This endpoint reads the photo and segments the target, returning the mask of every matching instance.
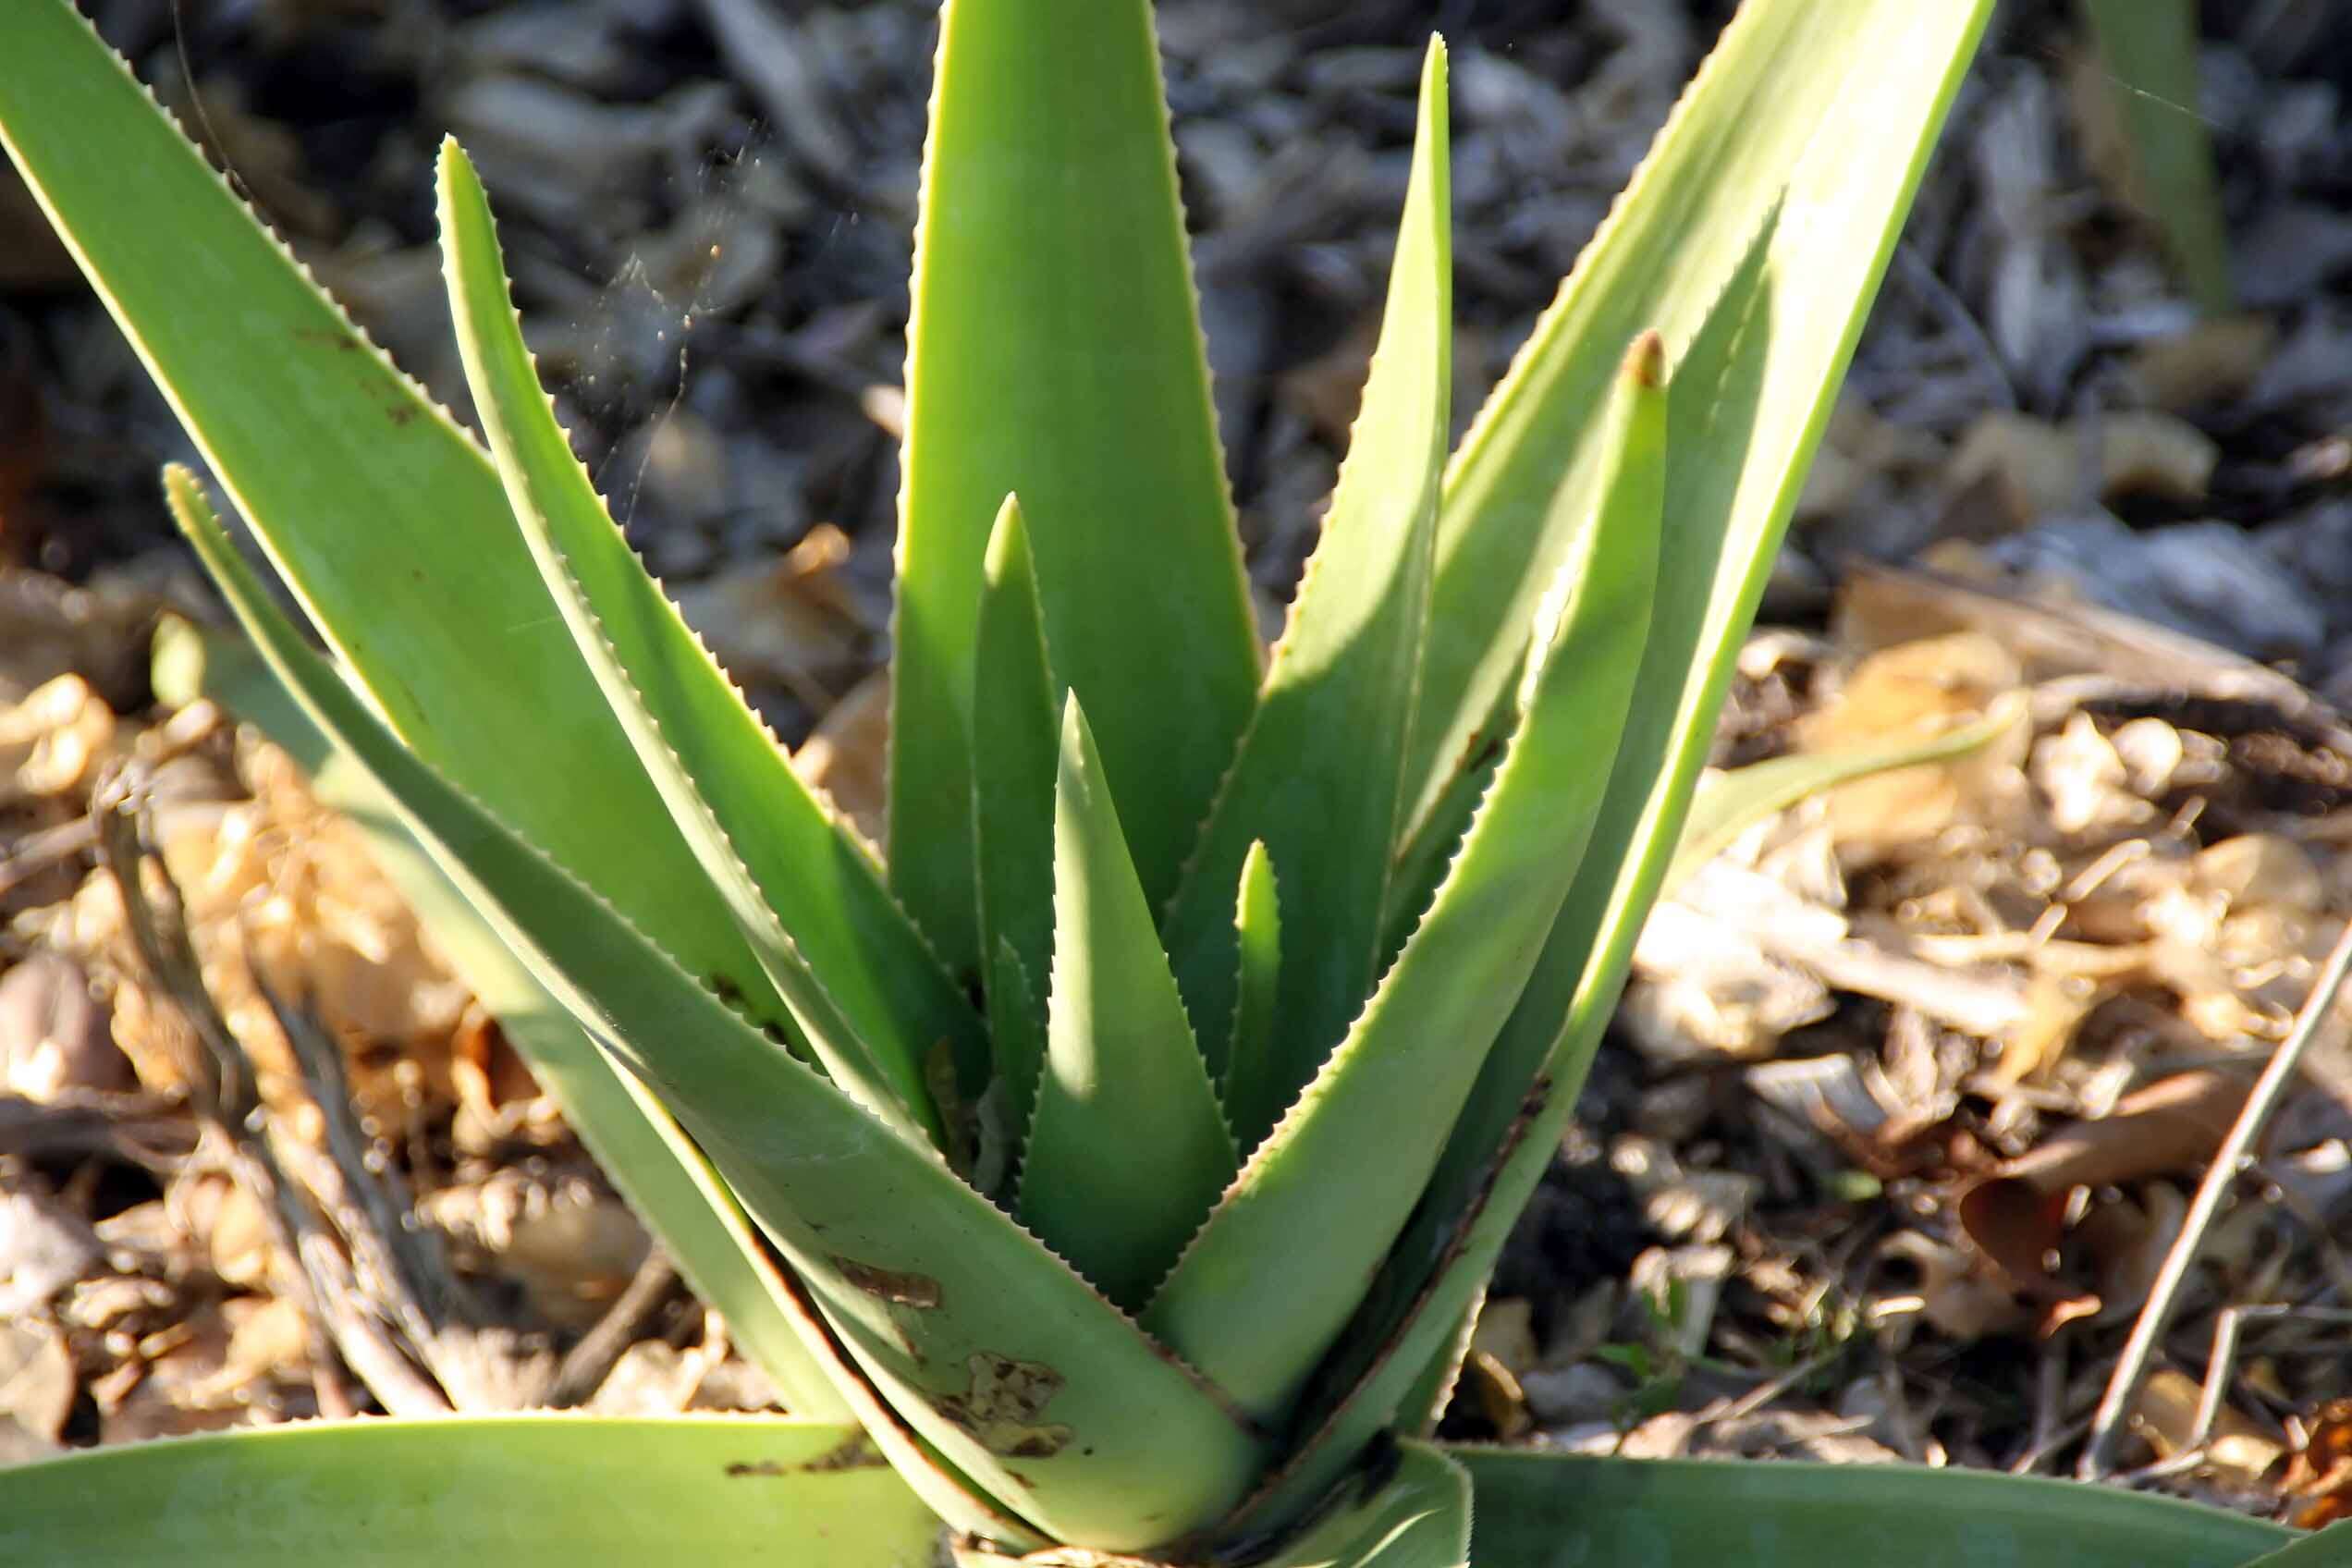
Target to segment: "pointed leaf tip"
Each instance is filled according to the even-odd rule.
[[[1655,388],[1663,386],[1666,374],[1663,337],[1656,328],[1646,328],[1636,336],[1627,352],[1623,373],[1626,377],[1643,386]]]

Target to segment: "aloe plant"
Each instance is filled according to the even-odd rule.
[[[422,398],[308,282],[61,0],[13,0],[0,17],[0,136],[327,648],[316,652],[238,552],[192,474],[167,472],[168,503],[271,671],[183,634],[162,651],[172,680],[208,684],[289,746],[359,819],[626,1192],[787,1393],[791,1416],[660,1423],[516,1418],[273,1430],[81,1454],[0,1474],[0,1558],[116,1562],[418,1562],[455,1550],[539,1562],[681,1549],[712,1561],[883,1563],[957,1559],[1441,1565],[1550,1561],[2246,1562],[2287,1532],[2160,1500],[1981,1476],[1630,1464],[1447,1449],[1427,1440],[1499,1244],[1546,1165],[1682,832],[1733,655],[1988,0],[1750,0],[1459,451],[1444,451],[1451,404],[1445,54],[1432,46],[1383,327],[1350,456],[1283,637],[1261,669],[1211,415],[1148,6],[1143,0],[948,0],[913,287],[887,864],[806,789],[619,536],[551,414],[510,305],[487,196],[453,144],[438,179],[447,282],[482,443]]]

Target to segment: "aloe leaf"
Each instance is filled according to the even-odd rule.
[[[1454,1447],[1445,1451],[1470,1473],[1475,1498],[1474,1551],[1481,1563],[1637,1562],[1652,1568],[1741,1563],[1747,1568],[1817,1568],[1823,1562],[1908,1568],[1972,1568],[1984,1563],[2066,1564],[2068,1568],[2235,1568],[2293,1537],[2280,1525],[2172,1499],[2041,1477],[1901,1465],[1603,1459],[1528,1451]],[[2312,1564],[2341,1558],[2313,1554]]]
[[[0,1561],[142,1568],[308,1568],[325,1562],[360,1568],[408,1568],[433,1562],[489,1561],[508,1568],[571,1568],[583,1562],[677,1560],[723,1562],[780,1558],[814,1568],[924,1568],[934,1560],[939,1524],[852,1425],[758,1417],[609,1418],[549,1415],[286,1426],[98,1449],[0,1471]]]
[[[1479,508],[1450,512],[1440,525],[1501,534],[1517,525],[1522,550],[1583,483],[1571,465],[1546,462],[1543,443],[1574,448],[1589,381],[1578,336],[1599,321],[1621,326],[1660,300],[1684,322],[1700,308],[1706,327],[1676,361],[1669,410],[1667,527],[1648,655],[1594,843],[1610,851],[1587,858],[1520,1008],[1487,1061],[1422,1203],[1309,1402],[1315,1430],[1252,1513],[1277,1519],[1310,1504],[1394,1414],[1478,1290],[1553,1151],[1622,985],[1634,941],[1671,858],[1733,662],[1839,380],[1938,131],[1991,8],[1987,0],[1922,8],[1903,0],[1749,0],[1734,18],[1485,419],[1487,430],[1456,462],[1448,499],[1483,494]],[[1718,281],[1719,297],[1697,307],[1684,293],[1684,266]],[[1744,252],[1727,280],[1715,268],[1716,251],[1735,238]],[[1446,612],[1442,574],[1432,634],[1432,669]],[[1459,645],[1445,659],[1465,673],[1476,659]],[[1809,91],[1792,95],[1784,84],[1802,72]]]
[[[443,141],[437,183],[449,297],[461,355],[507,495],[548,590],[642,763],[827,1072],[876,1113],[912,1120],[936,1139],[940,1127],[923,1076],[927,1052],[942,1040],[984,1076],[986,1047],[977,1019],[888,894],[866,852],[806,785],[622,538],[553,415],[511,305],[489,202],[471,163],[453,141]],[[819,974],[848,1034],[818,1027],[811,997]]]
[[[1946,64],[1969,53],[1989,7],[1980,0],[1921,6],[1898,0],[1753,0],[1740,9],[1506,376],[1486,403],[1449,469],[1441,508],[1432,624],[1407,785],[1417,822],[1505,701],[1522,652],[1513,634],[1553,577],[1599,480],[1601,440],[1597,417],[1618,352],[1638,329],[1659,329],[1675,365],[1745,263],[1755,239],[1785,205],[1791,220],[1773,227],[1771,267],[1781,283],[1742,351],[1756,361],[1758,415],[1746,429],[1712,386],[1691,382],[1675,398],[1671,441],[1680,455],[1670,506],[1701,505],[1690,518],[1673,512],[1663,580],[1704,603],[1724,565],[1727,584],[1775,542],[1896,232],[1943,99],[1933,92]]]
[[[610,891],[619,907],[692,969],[738,989],[754,1013],[782,1019],[784,1010],[723,903],[704,879],[560,622],[484,453],[374,348],[261,227],[66,0],[14,0],[1,8],[0,141],[281,575],[381,717],[425,760],[511,823],[573,874]]]
[[[1258,1067],[1279,1111],[1339,1041],[1375,979],[1391,847],[1397,839],[1402,763],[1427,625],[1438,492],[1450,422],[1452,311],[1446,54],[1433,40],[1422,73],[1415,148],[1378,344],[1332,502],[1238,757],[1165,924],[1167,942],[1196,1032],[1215,1049],[1234,1012],[1236,958],[1230,897],[1250,844],[1262,840],[1292,898],[1290,955],[1279,976],[1271,1058]],[[1265,1135],[1271,1115],[1234,1123],[1244,1148]]]
[[[2352,1523],[2339,1522],[2244,1563],[2244,1568],[2334,1568],[2352,1559]]]
[[[155,635],[153,684],[160,700],[184,704],[201,694],[257,727],[303,768],[314,796],[362,829],[376,864],[429,929],[476,998],[489,1009],[624,1198],[668,1250],[692,1289],[725,1317],[730,1337],[774,1379],[796,1415],[846,1421],[851,1412],[792,1328],[795,1305],[759,1237],[709,1163],[645,1086],[612,1064],[450,884],[398,818],[398,808],[369,774],[312,722],[251,649],[170,618]]]
[[[1264,843],[1253,841],[1242,864],[1234,921],[1238,952],[1236,989],[1221,1096],[1231,1125],[1245,1130],[1236,1136],[1245,1145],[1252,1145],[1275,1121],[1292,1090],[1280,1078],[1273,1054],[1277,986],[1282,944],[1279,886]]]
[[[1488,1045],[1503,1025],[1570,889],[1599,812],[1641,658],[1654,582],[1666,461],[1662,345],[1647,334],[1629,351],[1611,399],[1610,478],[1578,557],[1569,561],[1537,625],[1520,700],[1521,724],[1430,910],[1331,1059],[1256,1152],[1145,1312],[1145,1326],[1262,1418],[1280,1417],[1348,1320],[1417,1200]]]
[[[2209,312],[2226,312],[2234,303],[2228,247],[2211,133],[2199,106],[2198,9],[2193,0],[2081,0],[2080,9],[2090,27],[2113,105],[2130,148],[2135,202],[2157,226],[2199,304]]]
[[[1374,1469],[1364,1491],[1350,1497],[1263,1563],[1265,1568],[1464,1568],[1471,1549],[1473,1490],[1467,1472],[1439,1447],[1407,1439],[1398,1444],[1390,1460]]]
[[[1657,896],[1668,897],[1691,876],[1730,846],[1750,826],[1826,789],[1877,774],[1958,759],[1981,749],[2012,729],[2023,717],[2020,705],[2003,702],[1975,721],[1929,735],[1893,738],[1822,753],[1795,753],[1703,777],[1694,793],[1678,847]]]
[[[1256,698],[1259,656],[1211,407],[1147,0],[949,0],[944,10],[921,202],[912,308],[894,656],[889,834],[891,881],[954,965],[975,971],[969,738],[986,718],[964,712],[990,510],[1009,492],[1022,497],[1054,655],[1095,717],[1110,783],[1152,908],[1162,909]]]
[[[1260,1463],[1257,1442],[1237,1413],[1145,1338],[1080,1278],[950,1171],[933,1149],[881,1123],[710,993],[612,910],[403,749],[337,680],[322,673],[219,529],[185,471],[167,471],[193,545],[279,679],[391,798],[441,869],[603,1048],[655,1088],[786,1258],[857,1366],[915,1434],[1001,1507],[1047,1538],[1141,1548],[1222,1515]]]
[[[1234,1172],[1235,1156],[1126,846],[1088,723],[1074,692],[1064,707],[1054,816],[1054,927],[1047,1056],[1019,1190],[1021,1217],[1115,1303],[1133,1308],[1162,1276]]]
[[[1023,518],[1017,499],[1008,496],[998,516],[985,558],[974,655],[972,712],[979,727],[972,754],[982,950],[997,957],[988,974],[987,999],[996,1065],[1014,1119],[1013,1138],[1019,1144],[1036,1096],[1044,1033],[1043,998],[1035,996],[1027,977],[1046,974],[1052,949],[1054,827],[1060,695],[1051,668]]]

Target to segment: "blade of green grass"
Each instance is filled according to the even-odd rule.
[[[628,546],[571,448],[539,383],[512,304],[487,196],[462,150],[444,140],[437,183],[448,293],[461,356],[508,496],[548,590],[643,766],[828,1073],[876,1113],[909,1121],[937,1141],[941,1128],[924,1079],[927,1054],[943,1040],[984,1079],[986,1045],[977,1018],[885,889],[877,869],[854,837],[807,786]],[[847,1035],[818,1027],[816,1015],[833,1010],[848,1023]],[[810,1000],[820,974],[831,1007]]]
[[[974,654],[972,712],[979,727],[972,754],[982,950],[997,957],[988,976],[987,1001],[996,1062],[1018,1147],[1036,1100],[1045,1031],[1044,998],[1035,995],[1029,977],[1047,974],[1052,949],[1057,721],[1060,700],[1046,641],[1027,535],[1018,501],[1008,496],[998,514],[986,556]]]
[[[1253,842],[1242,864],[1234,920],[1238,955],[1235,1000],[1221,1094],[1229,1117],[1236,1125],[1271,1128],[1291,1091],[1280,1079],[1277,1063],[1270,1059],[1282,940],[1279,885],[1263,842]]]
[[[945,8],[925,167],[911,319],[894,658],[889,839],[891,880],[954,966],[976,972],[969,747],[978,717],[965,712],[986,541],[998,501],[1017,492],[1025,511],[1050,646],[1096,719],[1111,788],[1153,909],[1162,909],[1256,698],[1259,655],[1210,405],[1149,6],[1143,0],[950,0]]]
[[[506,1568],[573,1568],[582,1562],[748,1562],[782,1556],[807,1568],[925,1568],[935,1560],[938,1522],[876,1454],[859,1427],[766,1417],[611,1418],[554,1414],[297,1425],[102,1448],[0,1471],[0,1562],[136,1568],[409,1568],[434,1562],[495,1562]]]
[[[1391,847],[1397,839],[1401,772],[1427,619],[1438,490],[1451,417],[1452,309],[1446,60],[1442,43],[1432,41],[1423,71],[1414,158],[1378,348],[1328,518],[1273,658],[1259,704],[1163,929],[1195,1032],[1211,1049],[1211,1073],[1223,1074],[1222,1047],[1234,1016],[1237,958],[1231,900],[1245,854],[1260,841],[1292,894],[1289,958],[1279,974],[1269,1056],[1256,1068],[1265,1095],[1233,1131],[1243,1148],[1254,1146],[1343,1035],[1375,979]]]
[[[1124,840],[1087,721],[1074,692],[1064,707],[1054,816],[1054,924],[1047,1056],[1020,1185],[1020,1216],[1111,1300],[1132,1310],[1148,1294],[1234,1174],[1235,1155]]]
[[[792,1328],[790,1298],[762,1242],[708,1162],[644,1085],[612,1064],[463,899],[400,821],[395,804],[368,774],[312,722],[250,647],[169,619],[156,633],[153,682],[159,700],[184,704],[201,694],[258,728],[303,768],[315,797],[361,827],[377,865],[433,934],[473,994],[491,1011],[617,1188],[669,1253],[694,1291],[725,1317],[730,1336],[775,1381],[796,1415],[826,1420],[849,1420],[850,1410]]]
[[[1657,896],[1664,899],[1758,821],[1823,790],[1871,775],[1959,759],[1986,746],[2012,729],[2024,717],[2021,705],[2004,701],[1973,722],[1928,736],[1891,739],[1824,753],[1795,753],[1703,777],[1695,791],[1675,854]]]
[[[15,0],[0,6],[0,61],[18,63],[0,70],[0,140],[157,385],[312,619],[386,722],[426,760],[523,832],[573,874],[609,890],[621,910],[694,971],[735,988],[753,1015],[783,1023],[787,1014],[724,905],[704,879],[560,622],[484,453],[366,341],[252,217],[66,0]]]
[[[1662,346],[1647,334],[1627,353],[1608,418],[1614,458],[1581,556],[1564,565],[1556,595],[1537,619],[1519,707],[1525,716],[1433,904],[1329,1063],[1256,1153],[1146,1310],[1145,1325],[1260,1417],[1280,1425],[1311,1371],[1344,1327],[1417,1200],[1488,1047],[1506,1022],[1585,857],[1639,668],[1653,590],[1667,461]]]
[[[1475,1502],[1474,1550],[1482,1563],[1509,1564],[1579,1561],[1675,1568],[1739,1563],[1745,1568],[1816,1568],[1828,1562],[1861,1568],[1975,1568],[1985,1563],[2064,1564],[2068,1568],[2235,1568],[2292,1536],[2280,1525],[2163,1497],[2032,1476],[1901,1465],[1602,1459],[1525,1451],[1458,1447],[1445,1451],[1471,1474]]]
[[[1231,1506],[1260,1462],[1257,1440],[1233,1411],[1035,1241],[948,1170],[934,1149],[882,1123],[712,995],[610,908],[420,763],[312,660],[211,516],[185,470],[166,471],[198,553],[280,680],[392,799],[443,872],[605,1050],[654,1087],[786,1257],[857,1365],[918,1436],[998,1505],[1046,1537],[1137,1549],[1214,1520]]]
[[[2198,9],[2194,0],[2080,0],[2080,10],[2089,24],[2111,102],[2125,133],[2133,163],[2134,202],[2159,227],[2193,297],[2209,312],[2227,312],[2234,304],[2227,239],[2211,133],[2199,106]]]

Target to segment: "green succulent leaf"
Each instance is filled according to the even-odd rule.
[[[281,575],[380,717],[427,762],[509,822],[573,875],[607,890],[618,907],[698,974],[718,976],[760,1014],[782,1016],[781,1004],[718,894],[704,877],[564,628],[485,454],[365,339],[250,214],[66,0],[0,4],[0,61],[40,63],[0,69],[0,141]]]
[[[2243,1568],[2334,1568],[2352,1559],[2352,1524],[2341,1521],[2245,1563]]]
[[[1931,734],[1890,739],[1819,753],[1793,753],[1740,768],[1706,774],[1696,789],[1675,855],[1660,886],[1659,897],[1666,898],[1706,864],[1722,852],[1750,827],[1779,811],[1835,786],[1874,775],[1964,758],[2012,730],[2023,717],[2021,705],[2003,701],[1977,720]]]
[[[828,1073],[872,1111],[941,1135],[923,1072],[928,1052],[941,1040],[984,1077],[986,1047],[977,1019],[888,894],[865,850],[790,767],[785,755],[630,549],[570,446],[540,386],[512,305],[487,197],[462,150],[445,140],[437,181],[449,295],[461,355],[508,496],[551,595],[656,788]],[[828,1001],[814,1001],[820,974]]]
[[[1594,1047],[1622,986],[1634,939],[1671,861],[1729,673],[1843,371],[1943,117],[1991,11],[1989,0],[1921,8],[1906,0],[1750,0],[1735,17],[1450,472],[1420,736],[1425,800],[1447,793],[1436,757],[1456,758],[1503,707],[1492,699],[1518,655],[1489,660],[1476,644],[1519,592],[1523,557],[1550,556],[1560,521],[1588,495],[1596,436],[1586,426],[1606,336],[1657,319],[1673,354],[1666,505],[1657,600],[1630,718],[1589,855],[1513,1020],[1487,1059],[1425,1196],[1302,1413],[1312,1426],[1249,1516],[1276,1520],[1308,1506],[1395,1415],[1459,1323],[1555,1148]]]
[[[1238,1127],[1271,1128],[1290,1093],[1273,1056],[1277,990],[1282,942],[1279,885],[1265,844],[1253,841],[1242,864],[1234,921],[1238,955],[1235,999],[1221,1090],[1230,1122]]]
[[[1663,347],[1649,334],[1633,346],[1611,398],[1609,476],[1578,556],[1564,564],[1556,594],[1538,618],[1519,704],[1523,716],[1494,780],[1429,911],[1329,1061],[1256,1152],[1145,1312],[1145,1326],[1261,1417],[1278,1422],[1348,1320],[1417,1200],[1454,1117],[1539,953],[1585,854],[1633,691],[1652,600],[1667,451]]]
[[[1472,1541],[1473,1491],[1467,1473],[1441,1449],[1408,1439],[1397,1445],[1390,1461],[1370,1468],[1356,1490],[1266,1562],[1263,1568],[1466,1568]]]
[[[1023,498],[1050,646],[1096,720],[1110,786],[1152,908],[1163,908],[1256,698],[1259,655],[1210,405],[1149,5],[1144,0],[949,0],[945,6],[922,190],[911,323],[894,657],[888,856],[892,882],[954,966],[977,973],[970,767],[973,639],[993,507],[1010,492]]]
[[[1020,1185],[1021,1218],[1113,1301],[1132,1310],[1149,1293],[1232,1176],[1236,1158],[1126,846],[1089,726],[1074,692],[1066,704],[1061,733],[1054,824],[1054,931],[1047,1056]]]
[[[1061,695],[1049,657],[1023,518],[1017,499],[1008,496],[998,516],[984,562],[971,708],[977,729],[972,752],[978,866],[977,883],[983,950],[994,956],[986,986],[996,1065],[1013,1121],[1012,1139],[1020,1144],[1036,1098],[1045,1028],[1044,998],[1035,993],[1029,977],[1047,975],[1053,947],[1054,814]]]
[[[1279,974],[1269,1057],[1256,1069],[1268,1094],[1233,1129],[1243,1147],[1254,1146],[1340,1039],[1375,979],[1391,849],[1397,838],[1402,765],[1427,619],[1438,493],[1451,416],[1452,306],[1446,56],[1434,41],[1424,66],[1414,159],[1378,344],[1333,500],[1239,754],[1166,923],[1167,942],[1196,1032],[1219,1053],[1233,1008],[1237,959],[1230,898],[1252,842],[1263,842],[1292,898],[1290,957]]]
[[[1047,1537],[1138,1549],[1210,1521],[1232,1505],[1260,1463],[1259,1444],[1242,1418],[1187,1369],[1170,1360],[1074,1273],[951,1172],[935,1150],[878,1121],[720,1001],[604,903],[424,766],[313,661],[213,519],[184,470],[166,472],[200,556],[281,680],[393,800],[444,873],[605,1049],[655,1088],[782,1253],[857,1366],[915,1433],[1005,1510]]]
[[[311,720],[251,647],[173,619],[159,628],[154,646],[154,686],[159,699],[182,705],[202,695],[258,728],[303,768],[315,797],[361,827],[376,864],[433,934],[473,994],[491,1012],[631,1207],[662,1242],[696,1293],[724,1315],[730,1338],[774,1379],[796,1415],[845,1422],[851,1413],[792,1325],[802,1314],[756,1232],[709,1163],[645,1086],[612,1063],[457,890],[401,822],[397,806],[372,777]]]
[[[854,1425],[758,1417],[610,1418],[544,1415],[286,1426],[93,1450],[0,1471],[0,1562],[137,1568],[405,1568],[442,1561],[495,1562],[506,1568],[571,1568],[583,1562],[782,1560],[814,1568],[927,1568],[937,1549],[939,1524]]]
[[[2168,1498],[2032,1476],[1898,1465],[1599,1459],[1521,1450],[1452,1448],[1446,1452],[1471,1474],[1476,1505],[1473,1550],[1482,1563],[1638,1562],[1648,1568],[1711,1568],[1734,1562],[1747,1568],[1813,1568],[1831,1562],[1863,1568],[1972,1568],[1984,1563],[2064,1564],[2069,1568],[2237,1568],[2293,1536],[2279,1525]],[[2321,1551],[2309,1555],[2310,1565],[2343,1561]]]

